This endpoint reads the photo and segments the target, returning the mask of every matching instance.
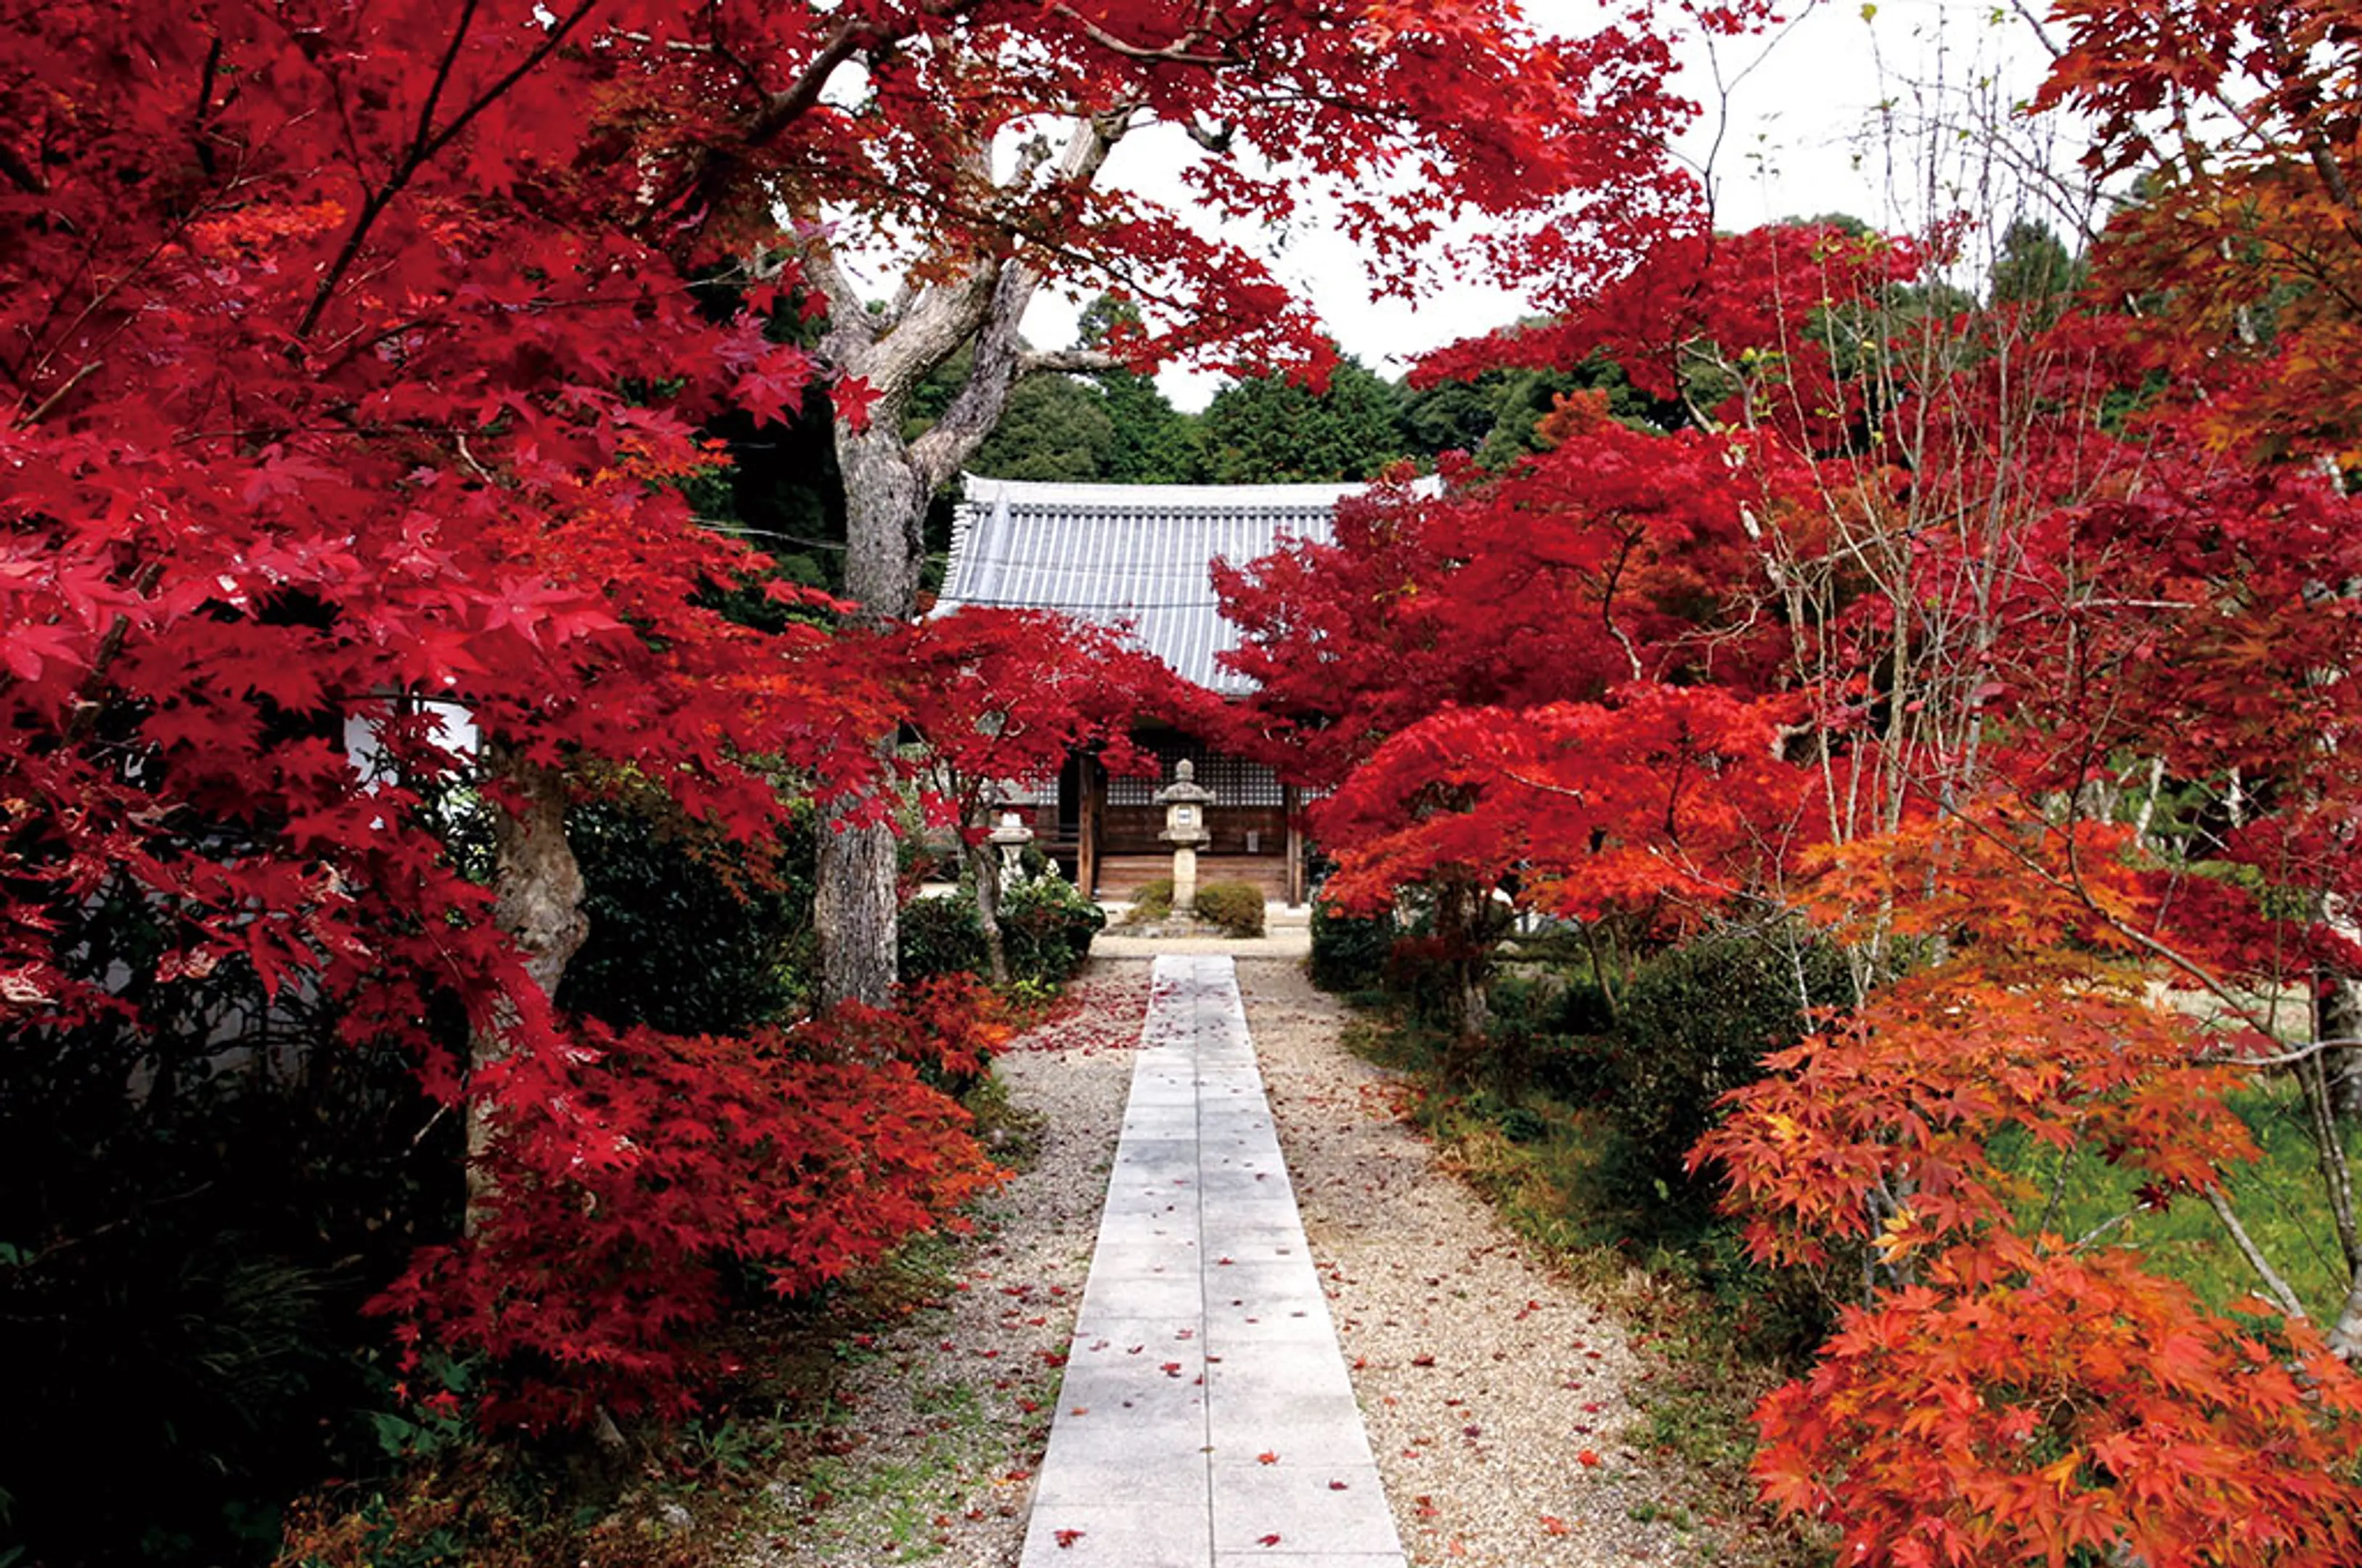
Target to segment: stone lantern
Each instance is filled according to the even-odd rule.
[[[1197,851],[1211,840],[1206,825],[1206,812],[1213,798],[1212,792],[1194,783],[1194,764],[1186,757],[1176,762],[1174,783],[1155,792],[1153,801],[1166,808],[1166,826],[1159,837],[1174,845],[1173,913],[1185,919],[1194,917],[1197,885]]]
[[[1028,803],[1012,790],[1005,795],[995,809],[995,823],[987,836],[987,842],[1000,848],[1003,861],[1003,885],[1011,885],[1021,879],[1022,847],[1033,841],[1035,834],[1024,822],[1024,811]]]

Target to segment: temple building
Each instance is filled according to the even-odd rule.
[[[1130,628],[1133,640],[1184,679],[1219,694],[1239,695],[1249,682],[1219,664],[1217,655],[1239,646],[1238,632],[1220,614],[1208,569],[1219,558],[1242,565],[1269,554],[1283,538],[1330,538],[1335,505],[1362,485],[1193,486],[1078,484],[1007,480],[967,476],[938,614],[968,605],[1053,610],[1102,624]],[[1088,756],[1077,756],[1035,791],[1036,842],[1091,896],[1116,899],[1171,870],[1171,848],[1158,839],[1164,814],[1152,798],[1161,779],[1109,775]],[[1178,732],[1150,730],[1136,740],[1160,758],[1164,777],[1185,756],[1215,798],[1206,817],[1213,840],[1198,856],[1200,880],[1250,880],[1275,901],[1302,904],[1308,890],[1297,792],[1260,764],[1220,754]]]

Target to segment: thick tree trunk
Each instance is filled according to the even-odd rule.
[[[821,833],[814,913],[822,960],[822,992],[825,1002],[854,1000],[878,1007],[891,1002],[898,970],[898,835],[889,825],[853,825],[844,821],[851,807],[833,810]]]
[[[844,487],[847,515],[846,594],[881,622],[907,620],[915,614],[921,569],[924,554],[923,528],[926,512],[936,481],[922,470],[894,424],[879,418],[860,433],[840,428],[835,443]],[[891,410],[893,421],[900,421],[900,407]]]
[[[2362,980],[2341,973],[2325,977],[2318,1007],[2318,1038],[2325,1040],[2362,1040]],[[2334,1049],[2325,1063],[2333,1108],[2340,1123],[2362,1119],[2362,1047],[2346,1046]]]
[[[815,920],[822,954],[822,997],[825,1004],[852,999],[877,1007],[889,1004],[898,977],[898,837],[890,827],[854,823],[867,803],[855,799],[829,808],[822,823],[815,896]],[[846,593],[877,621],[906,620],[915,613],[926,509],[933,489],[917,469],[900,436],[898,407],[858,434],[840,427],[836,443],[845,486],[848,530]],[[894,739],[885,736],[879,748],[890,756]]]
[[[524,762],[504,745],[488,742],[484,752],[489,773],[517,802],[495,811],[494,922],[520,949],[527,974],[546,999],[554,997],[568,963],[588,936],[590,922],[584,905],[585,883],[565,833],[566,790],[557,770]],[[474,1232],[492,1187],[483,1162],[492,1133],[489,1104],[471,1092],[467,1110],[467,1231]],[[470,1071],[491,1066],[510,1054],[517,1015],[513,1004],[504,1001],[496,1008],[491,1024],[470,1035]]]
[[[840,420],[835,441],[848,506],[846,593],[875,621],[906,620],[916,613],[927,506],[999,423],[1015,379],[1034,370],[1113,367],[1102,355],[1028,356],[1020,337],[1021,323],[1042,276],[1023,260],[986,253],[938,281],[912,288],[883,312],[874,312],[823,238],[803,253],[807,275],[828,297],[832,317],[822,353],[838,371],[866,383],[874,394],[867,423],[858,431]],[[896,849],[891,834],[867,829],[834,831],[857,803],[832,812],[819,866],[816,920],[822,946],[822,999],[883,1002],[890,998],[897,969]],[[1057,182],[1075,191],[1088,189],[1130,119],[1121,114],[1075,125],[1054,173]],[[908,398],[924,378],[972,343],[974,369],[935,425],[911,440],[903,436]],[[990,179],[990,160],[978,149],[979,175]]]
[[[1435,884],[1435,932],[1445,970],[1447,1026],[1452,1037],[1446,1061],[1451,1073],[1457,1080],[1473,1082],[1480,1074],[1489,1022],[1489,983],[1493,955],[1489,890],[1460,877],[1448,877]]]

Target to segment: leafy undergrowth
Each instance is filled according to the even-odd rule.
[[[1818,1332],[1817,1307],[1797,1282],[1768,1276],[1741,1259],[1732,1234],[1676,1193],[1661,1193],[1659,1202],[1635,1201],[1617,1139],[1600,1113],[1529,1087],[1511,1093],[1454,1087],[1445,1077],[1442,1044],[1434,1033],[1390,1014],[1366,1013],[1343,1034],[1347,1048],[1403,1076],[1402,1111],[1528,1244],[1592,1288],[1626,1320],[1646,1371],[1628,1394],[1644,1423],[1633,1441],[1680,1463],[1694,1479],[1691,1496],[1641,1506],[1675,1524],[1699,1568],[1827,1568],[1832,1547],[1762,1507],[1748,1468],[1756,1449],[1750,1414],[1759,1398],[1795,1372],[1797,1356]]]
[[[2257,1275],[2205,1203],[2188,1197],[2161,1209],[2140,1204],[2137,1177],[2087,1151],[2064,1156],[2048,1152],[2032,1155],[2019,1141],[2008,1163],[2036,1188],[2024,1208],[2027,1220],[2047,1216],[2046,1228],[2073,1239],[2103,1231],[2114,1244],[2138,1245],[2155,1271],[2185,1283],[2212,1309],[2228,1310],[2257,1288]],[[2253,1164],[2230,1169],[2227,1194],[2253,1239],[2319,1322],[2333,1321],[2347,1283],[2303,1099],[2291,1079],[2261,1080],[2229,1101],[2252,1132],[2261,1156]],[[2362,1165],[2362,1126],[2347,1127],[2348,1161]],[[2059,1193],[2055,1210],[2049,1207],[2053,1187]]]
[[[789,1520],[822,1507],[855,1441],[848,1384],[884,1334],[927,1312],[946,1295],[974,1235],[922,1234],[872,1267],[811,1296],[783,1303],[767,1300],[751,1280],[741,1309],[710,1336],[713,1361],[728,1370],[700,1419],[668,1427],[639,1424],[564,1441],[497,1440],[477,1433],[457,1411],[474,1383],[467,1364],[436,1364],[439,1392],[378,1419],[381,1439],[397,1467],[389,1481],[332,1485],[291,1509],[277,1568],[544,1568],[554,1562],[590,1568],[695,1568],[756,1551]],[[1042,1126],[1010,1104],[999,1078],[987,1078],[965,1097],[979,1138],[999,1164],[1021,1170],[1037,1155]],[[909,1543],[922,1547],[923,1529],[913,1528]],[[963,1428],[948,1405],[946,1429]]]

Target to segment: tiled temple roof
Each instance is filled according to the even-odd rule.
[[[1217,665],[1215,654],[1239,646],[1238,631],[1220,615],[1208,569],[1217,558],[1241,566],[1272,552],[1280,537],[1330,538],[1335,504],[1363,485],[1195,486],[1076,484],[1005,480],[970,476],[955,523],[951,564],[937,613],[966,605],[1053,609],[1103,624],[1131,626],[1136,641],[1186,679],[1220,693],[1242,693],[1251,683]]]

